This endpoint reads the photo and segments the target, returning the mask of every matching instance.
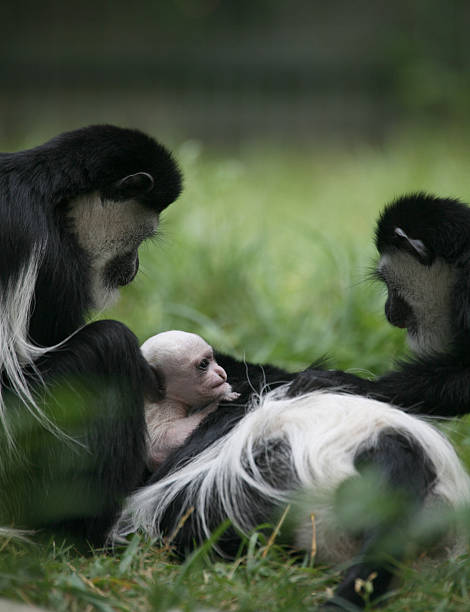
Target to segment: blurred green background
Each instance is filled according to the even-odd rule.
[[[195,138],[229,147],[247,140],[267,140],[287,146],[300,142],[324,146],[325,141],[381,143],[396,135],[397,129],[437,128],[460,131],[466,123],[470,90],[468,80],[470,6],[464,0],[366,1],[334,0],[328,3],[309,0],[167,0],[115,1],[69,3],[56,0],[4,0],[0,7],[1,98],[0,139],[15,146],[84,124],[103,121],[139,126],[171,142]]]

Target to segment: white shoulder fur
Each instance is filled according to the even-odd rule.
[[[434,466],[436,479],[431,497],[455,508],[470,502],[470,479],[449,442],[438,430],[423,420],[384,403],[358,396],[319,391],[294,398],[286,398],[282,388],[263,396],[229,434],[219,440],[184,467],[176,470],[155,484],[143,488],[130,497],[111,535],[115,540],[136,530],[142,530],[154,539],[169,535],[161,533],[159,519],[180,491],[185,490],[185,499],[179,515],[174,516],[174,526],[192,506],[200,536],[209,537],[210,531],[205,519],[206,511],[216,493],[224,513],[240,531],[248,534],[255,526],[244,500],[247,485],[278,508],[288,502],[301,490],[312,492],[312,504],[303,524],[299,525],[293,544],[308,551],[312,543],[311,513],[315,514],[317,557],[320,562],[337,563],[356,551],[345,533],[331,524],[333,494],[340,484],[355,474],[354,459],[358,449],[373,448],[383,430],[394,430],[415,441],[423,448]],[[256,465],[255,452],[277,438],[288,444],[292,479],[281,488],[268,483]]]

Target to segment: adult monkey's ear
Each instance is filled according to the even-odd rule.
[[[420,239],[413,239],[408,236],[404,230],[397,226],[394,231],[394,236],[393,241],[399,248],[408,252],[419,261],[422,265],[430,265],[434,258],[432,253]]]
[[[111,199],[117,201],[133,198],[149,193],[154,188],[154,179],[149,173],[141,171],[127,176],[115,182],[103,193],[104,199]]]

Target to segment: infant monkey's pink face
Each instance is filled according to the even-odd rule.
[[[202,338],[195,334],[174,330],[155,335],[142,345],[142,352],[151,365],[159,370],[164,377],[166,398],[180,403],[191,409],[198,409],[212,403],[224,400],[231,401],[237,398],[239,394],[232,392],[231,386],[227,381],[227,374],[215,359],[212,347]]]
[[[232,387],[227,381],[227,375],[225,371],[217,362],[214,356],[212,347],[205,342],[202,338],[197,337],[192,339],[185,356],[184,362],[181,366],[181,372],[189,383],[188,391],[190,395],[187,399],[192,399],[192,405],[216,401],[220,401],[224,399],[231,399]]]

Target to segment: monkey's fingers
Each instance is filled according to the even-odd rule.
[[[226,397],[224,399],[228,401],[232,401],[240,397],[240,393],[236,392],[230,392],[232,393],[228,393]]]

